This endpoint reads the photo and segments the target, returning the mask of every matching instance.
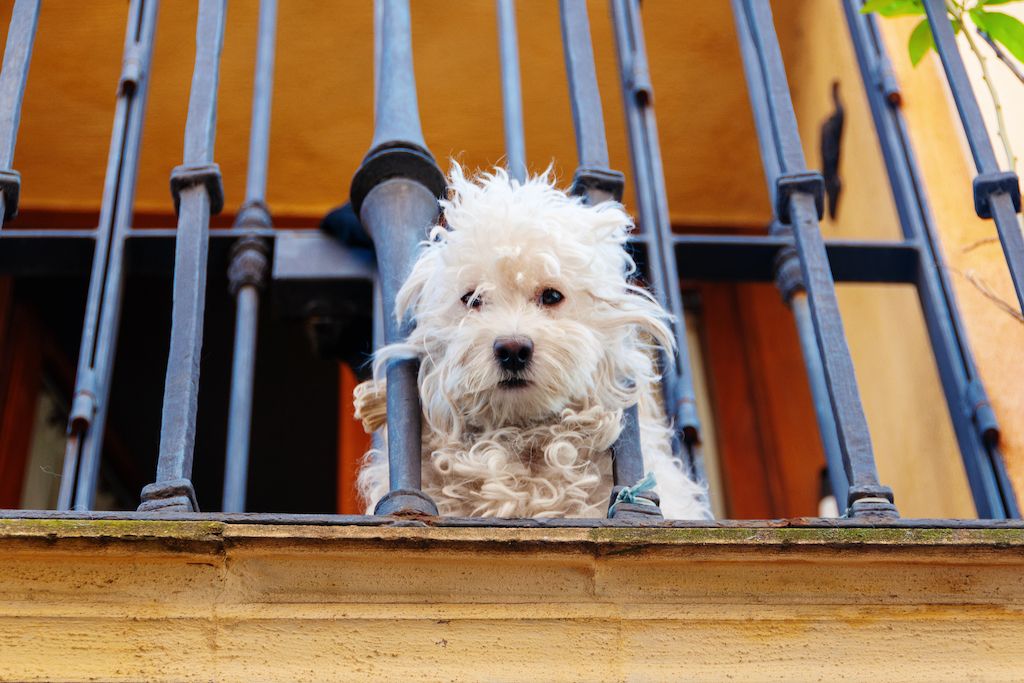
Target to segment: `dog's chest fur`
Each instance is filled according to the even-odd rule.
[[[579,411],[567,410],[554,423],[527,427],[507,428],[469,434],[458,440],[445,440],[441,434],[425,432],[423,456],[423,489],[437,502],[440,514],[458,516],[501,517],[599,517],[604,515],[611,489],[611,445],[618,434],[621,412],[593,409]]]

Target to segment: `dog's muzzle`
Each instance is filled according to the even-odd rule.
[[[493,347],[495,358],[502,370],[514,374],[520,373],[527,368],[532,358],[534,346],[531,338],[520,336],[511,336],[509,337],[500,337],[495,340]]]

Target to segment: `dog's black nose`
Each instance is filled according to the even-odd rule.
[[[529,337],[515,336],[513,337],[501,337],[496,339],[493,347],[495,357],[502,369],[511,372],[519,372],[525,369],[528,365],[533,353],[533,342]]]

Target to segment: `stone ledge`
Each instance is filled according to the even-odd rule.
[[[0,680],[466,680],[798,680],[830,678],[918,681],[1015,680],[1024,666],[1024,530],[1017,528],[813,528],[736,526],[687,528],[386,526],[243,523],[205,520],[78,519],[0,518]]]
[[[105,543],[168,542],[168,548],[186,549],[267,540],[325,544],[394,544],[413,543],[419,546],[493,544],[507,546],[522,545],[527,548],[576,546],[581,548],[610,549],[626,547],[707,546],[743,548],[820,547],[833,549],[856,548],[971,548],[1009,551],[1011,555],[1024,549],[1024,528],[976,528],[888,526],[824,526],[814,527],[751,525],[741,526],[633,527],[551,527],[535,528],[472,526],[337,525],[244,523],[217,521],[160,519],[0,518],[0,545],[21,541],[43,541],[51,545],[64,541],[92,541]]]

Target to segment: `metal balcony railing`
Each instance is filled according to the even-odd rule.
[[[379,279],[378,343],[402,340],[412,323],[395,321],[393,303],[427,227],[435,222],[445,181],[424,141],[418,114],[408,0],[377,0],[375,18],[376,131],[369,151],[351,184],[351,201],[376,246],[377,272],[353,258],[325,277],[311,257],[275,229],[265,202],[277,0],[261,1],[246,198],[231,229],[210,230],[209,221],[224,205],[219,167],[213,162],[217,80],[227,0],[199,0],[196,59],[186,124],[184,162],[171,175],[178,230],[136,230],[130,227],[158,0],[131,0],[99,226],[94,231],[0,231],[0,274],[45,274],[89,269],[89,287],[58,510],[93,510],[125,279],[130,263],[165,260],[174,243],[172,326],[155,481],[142,490],[140,512],[179,515],[200,511],[191,482],[208,257],[227,260],[230,286],[237,303],[223,512],[244,512],[259,296],[263,287],[288,287],[288,280]],[[730,0],[775,219],[767,236],[674,235],[671,228],[638,0],[610,0],[641,235],[635,238],[646,281],[672,316],[679,354],[661,358],[665,406],[677,429],[676,450],[700,478],[700,433],[679,278],[774,282],[795,318],[832,486],[852,522],[898,523],[892,492],[880,482],[835,293],[835,281],[907,283],[917,290],[952,421],[979,516],[996,520],[1020,517],[999,449],[999,429],[968,348],[899,104],[899,92],[873,17],[860,15],[861,0],[842,0],[904,236],[902,242],[824,241],[819,229],[824,189],[822,177],[805,162],[768,0]],[[925,0],[938,48],[979,172],[973,187],[978,215],[994,218],[1021,302],[1024,247],[1017,224],[1020,196],[1016,174],[999,170],[940,0]],[[562,35],[579,159],[573,188],[591,203],[621,197],[626,177],[610,168],[585,0],[560,0]],[[420,490],[420,421],[415,360],[401,360],[386,368],[391,492],[378,504],[377,515],[437,514],[433,501]],[[39,0],[16,0],[0,80],[0,196],[5,221],[17,213],[20,182],[11,162],[39,10]],[[496,0],[507,156],[511,176],[523,179],[526,167],[514,0]],[[623,432],[613,448],[615,485],[634,485],[643,475],[635,407],[626,413]],[[620,522],[638,521],[627,512]]]

